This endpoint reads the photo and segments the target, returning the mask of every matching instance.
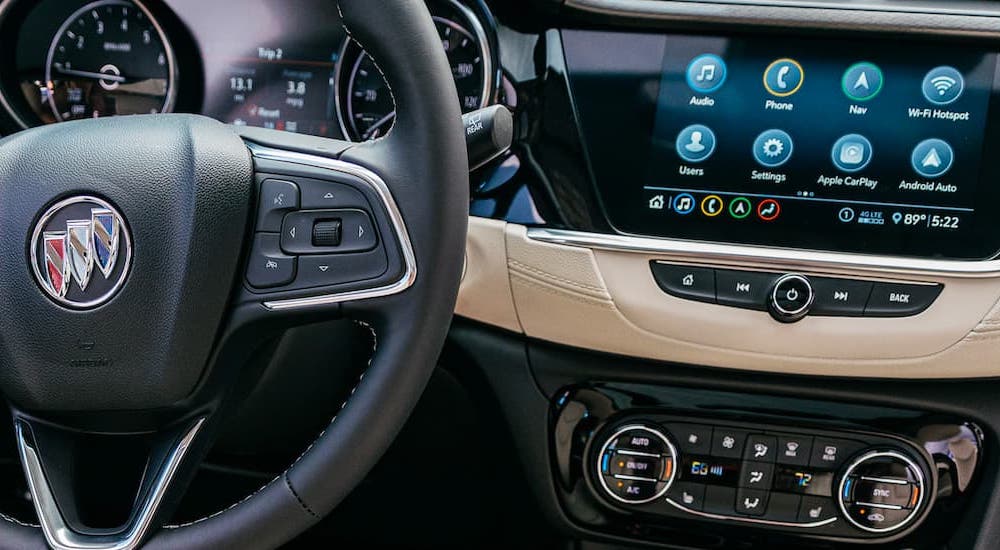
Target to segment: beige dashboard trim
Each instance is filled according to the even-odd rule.
[[[939,269],[881,266],[850,261],[818,263],[805,257],[789,258],[762,255],[722,256],[710,252],[700,256],[663,251],[619,250],[606,246],[590,248],[580,242],[572,245],[536,240],[537,232],[518,225],[472,219],[468,268],[456,313],[554,343],[639,358],[745,370],[832,376],[895,378],[966,378],[1000,376],[1000,270],[947,271]],[[945,284],[944,292],[933,306],[919,316],[897,319],[875,319],[810,317],[789,325],[777,323],[766,313],[682,300],[662,293],[653,280],[648,266],[652,259],[749,269],[760,269],[883,280],[902,280]],[[506,249],[499,249],[500,232]]]

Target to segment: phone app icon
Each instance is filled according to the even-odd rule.
[[[716,195],[709,195],[703,199],[701,203],[701,210],[704,215],[710,217],[714,217],[718,215],[723,211],[725,204],[722,198]]]
[[[722,87],[727,75],[727,66],[720,56],[712,54],[702,54],[693,59],[687,67],[686,76],[687,83],[692,90],[698,93],[711,93]]]
[[[848,134],[838,139],[835,143],[832,150],[832,159],[835,166],[842,171],[850,173],[857,172],[865,168],[871,160],[872,156],[872,146],[869,140],[863,136],[858,134]]]
[[[772,62],[764,71],[763,82],[766,89],[770,94],[779,97],[786,97],[795,94],[801,87],[804,81],[804,71],[802,67],[796,60],[789,58],[782,58]]]

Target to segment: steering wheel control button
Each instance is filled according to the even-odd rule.
[[[949,171],[954,161],[954,151],[948,143],[940,139],[932,138],[920,142],[913,150],[911,157],[911,164],[916,173],[926,178],[938,178]]]
[[[283,217],[290,212],[296,210],[300,207],[300,196],[299,187],[294,183],[290,181],[274,179],[266,179],[261,183],[260,200],[258,207],[257,224],[257,231],[276,233],[280,231]]]
[[[632,425],[620,429],[606,440],[597,455],[597,477],[606,494],[620,503],[637,504],[648,502],[660,497],[669,490],[674,478],[677,455],[675,448],[663,431],[642,425]]]
[[[862,316],[874,284],[870,282],[843,279],[821,278],[810,278],[816,296],[809,315],[840,316]]]
[[[791,137],[787,132],[777,129],[771,129],[763,132],[756,138],[753,144],[753,156],[760,165],[770,168],[781,166],[790,159],[793,149],[793,142]]]
[[[793,59],[787,58],[783,58],[773,61],[766,69],[763,76],[763,82],[766,89],[769,93],[777,97],[787,97],[796,93],[801,87],[804,82],[804,71],[801,65]]]
[[[716,299],[716,290],[715,271],[709,268],[695,267],[669,264],[653,261],[651,267],[654,278],[659,287],[666,293],[683,299],[714,303]]]
[[[869,62],[859,62],[849,67],[845,72],[842,78],[842,89],[845,95],[853,101],[867,101],[876,97],[883,88],[883,73],[877,65]]]
[[[693,59],[688,65],[686,73],[686,79],[689,87],[696,93],[711,93],[718,90],[726,80],[727,72],[727,66],[722,58],[713,54],[702,54]]]
[[[965,82],[961,72],[951,66],[939,66],[929,71],[924,78],[922,85],[922,92],[928,101],[936,105],[947,105],[957,101],[964,91]]]
[[[935,301],[942,291],[943,286],[931,284],[926,285],[889,283],[875,283],[865,310],[865,317],[900,317],[916,315],[926,310]]]
[[[259,234],[255,236],[251,252],[246,278],[248,283],[254,288],[269,288],[287,285],[294,280],[296,271],[296,258],[283,254],[279,245],[279,238],[277,234]]]
[[[774,285],[770,295],[769,310],[774,318],[781,322],[793,322],[802,319],[809,312],[815,297],[812,285],[808,279],[803,276],[795,274],[791,274],[780,277]]]
[[[309,288],[342,284],[363,281],[379,277],[387,271],[388,267],[387,258],[383,249],[377,249],[366,252],[346,254],[316,255],[303,255],[298,258],[298,273],[294,283],[294,288]]]
[[[878,533],[886,533],[900,529],[917,515],[922,503],[925,487],[923,470],[914,459],[897,450],[875,450],[866,453],[853,461],[846,469],[840,481],[837,500],[842,511],[850,523],[863,530]]]
[[[330,209],[353,208],[368,210],[370,205],[361,192],[349,185],[328,181],[303,178],[295,179],[301,191],[301,210],[325,210]]]
[[[355,252],[371,250],[377,246],[378,240],[375,228],[368,214],[360,210],[328,210],[326,211],[304,211],[294,212],[285,216],[281,234],[281,247],[286,253],[298,255]],[[329,230],[334,225],[339,224],[339,243],[330,245],[315,243],[316,227],[321,224],[321,229]],[[324,242],[331,242],[332,235],[326,235]]]
[[[676,141],[676,150],[678,154],[684,161],[692,163],[697,163],[708,159],[714,151],[716,146],[716,140],[714,132],[706,126],[697,124],[684,128],[678,135]]]
[[[722,270],[716,270],[717,300],[719,304],[762,311],[766,310],[768,293],[777,276],[769,273]]]
[[[315,222],[312,232],[312,246],[321,248],[340,246],[342,233],[342,220],[337,219],[331,220],[319,220]]]

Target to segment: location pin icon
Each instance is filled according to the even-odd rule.
[[[897,224],[901,221],[902,217],[902,213],[897,212],[893,214],[892,218],[894,223]]]

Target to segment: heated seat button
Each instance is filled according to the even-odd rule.
[[[836,517],[835,504],[831,499],[825,498],[806,496],[802,496],[797,521],[801,523],[811,523],[823,521]]]
[[[680,482],[673,484],[667,496],[677,503],[689,509],[700,511],[704,509],[704,503],[706,486],[701,484],[685,482]]]
[[[653,261],[650,266],[655,280],[662,290],[670,295],[685,299],[714,303],[716,299],[715,273],[713,269],[669,264]]]
[[[767,309],[768,295],[774,283],[778,279],[778,275],[767,273],[720,270],[716,270],[716,290],[717,302],[720,304],[763,311]]]
[[[257,227],[258,231],[277,233],[281,229],[282,219],[286,213],[299,208],[300,200],[299,186],[290,181],[274,179],[266,179],[261,183],[260,194],[260,201],[258,206]]]
[[[827,278],[811,278],[815,295],[814,303],[810,312],[811,315],[834,316],[863,316],[873,286],[872,282]]]
[[[295,276],[296,270],[296,258],[283,254],[279,245],[279,238],[277,234],[258,234],[254,240],[247,269],[246,280],[252,286],[258,288],[269,288],[281,286],[291,283]]]
[[[872,292],[865,309],[865,316],[872,317],[899,317],[915,315],[921,313],[931,305],[939,295],[942,289],[942,285],[927,285],[884,283],[875,283]]]

